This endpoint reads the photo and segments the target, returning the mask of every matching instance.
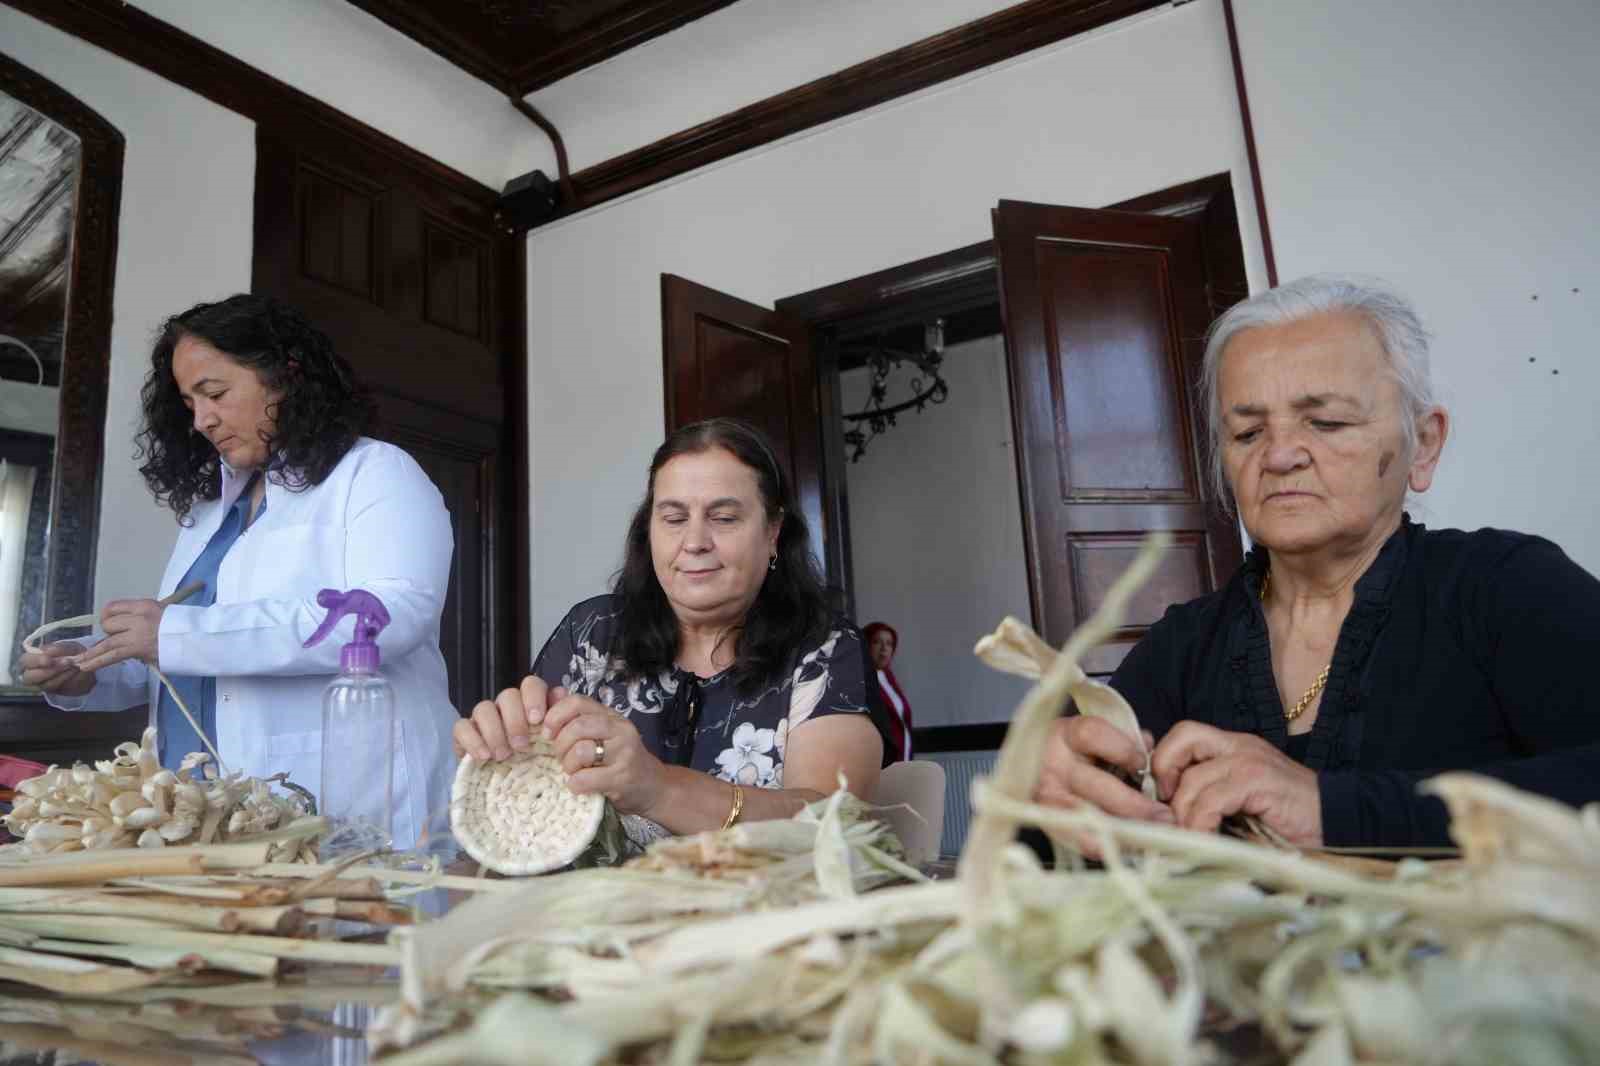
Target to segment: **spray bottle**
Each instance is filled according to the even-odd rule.
[[[355,615],[354,638],[341,649],[341,671],[327,687],[323,697],[320,813],[331,822],[319,848],[319,858],[326,862],[355,852],[389,848],[393,840],[393,783],[395,698],[392,688],[379,674],[380,653],[376,638],[392,619],[380,599],[366,590],[323,589],[316,600],[329,614],[304,645],[307,649],[323,641],[346,615]]]

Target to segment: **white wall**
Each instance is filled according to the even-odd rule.
[[[984,666],[971,654],[975,642],[1008,615],[1031,618],[1004,344],[998,335],[948,348],[942,370],[950,389],[948,402],[898,416],[897,426],[871,440],[860,461],[847,466],[852,562],[857,620],[889,622],[901,639],[892,668],[912,707],[916,727],[1007,721],[1029,684]],[[864,367],[841,375],[844,411],[864,409],[872,377]],[[909,371],[903,366],[890,374],[890,404],[905,398]]]
[[[574,169],[590,165],[848,67],[1011,6],[1016,0],[769,0],[742,0],[534,93],[527,98],[561,131]]]
[[[1437,480],[1417,514],[1432,526],[1517,528],[1551,537],[1592,572],[1600,572],[1600,499],[1595,491],[1600,425],[1593,412],[1600,379],[1595,344],[1600,331],[1600,207],[1595,181],[1600,171],[1600,5],[1591,0],[1408,2],[1385,0],[1235,0],[1279,276],[1283,281],[1324,269],[1385,275],[1413,298],[1434,333],[1434,373],[1456,420]]]
[[[0,4],[0,51],[66,89],[120,130],[126,141],[115,285],[110,380],[95,596],[97,603],[124,596],[147,596],[154,592],[177,531],[170,512],[157,509],[137,472],[131,440],[138,421],[138,392],[148,365],[152,333],[164,318],[199,301],[249,289],[250,280],[255,149],[253,124],[153,75]]]
[[[1164,8],[716,166],[536,231],[529,236],[529,319],[532,603],[535,639],[540,641],[573,602],[599,590],[616,565],[629,512],[640,495],[649,456],[663,435],[659,276],[670,271],[767,306],[778,298],[982,240],[989,236],[989,211],[1003,197],[1088,206],[1101,205],[1226,170],[1234,174],[1249,264],[1261,276],[1230,61],[1217,0],[1200,0],[1178,9]]]
[[[496,90],[346,0],[272,0],[269,4],[238,0],[135,0],[136,7],[303,91],[497,190],[511,177],[539,166],[554,175],[554,155],[547,139]]]

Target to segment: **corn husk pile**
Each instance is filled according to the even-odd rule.
[[[1462,862],[1430,866],[1410,859],[1372,874],[1249,842],[1030,803],[1049,729],[1082,679],[1078,658],[1114,630],[1130,594],[1155,562],[1151,545],[1091,619],[1052,660],[1015,715],[993,777],[974,786],[975,821],[954,879],[928,882],[895,868],[892,848],[842,793],[788,823],[758,823],[666,843],[626,868],[564,874],[462,907],[439,922],[400,932],[403,998],[368,1031],[374,1045],[413,1045],[385,1060],[395,1066],[454,1063],[760,1063],[1157,1064],[1263,1062],[1332,1066],[1348,1063],[1576,1063],[1600,1061],[1600,807],[1578,812],[1475,775],[1447,774],[1428,784],[1449,805]],[[1042,826],[1059,842],[1094,837],[1105,867],[1045,869],[1012,839],[1018,825]],[[457,1012],[481,988],[508,989],[462,1028]],[[895,872],[909,882],[865,890]]]
[[[190,755],[176,774],[159,768],[153,729],[137,744],[121,745],[112,760],[51,770],[18,784],[19,801],[6,822],[23,840],[0,848],[0,979],[70,996],[96,996],[158,986],[181,987],[219,976],[274,979],[289,968],[312,963],[391,967],[399,962],[398,949],[381,943],[345,943],[325,937],[328,932],[390,927],[414,921],[413,911],[402,903],[408,894],[437,887],[491,892],[507,883],[448,877],[436,872],[355,865],[373,856],[362,853],[339,865],[317,864],[314,844],[327,828],[325,820],[305,815],[298,797],[277,795],[266,780],[217,773],[205,754]]]
[[[259,840],[218,845],[120,849],[38,857],[0,864],[0,978],[67,995],[95,995],[157,985],[180,985],[210,973],[265,978],[278,976],[287,963],[332,962],[385,966],[398,962],[397,950],[382,944],[347,944],[318,937],[336,919],[390,925],[412,921],[410,910],[392,903],[378,879],[333,867],[270,861],[285,845],[293,850],[325,828],[320,819],[309,818]]]
[[[275,830],[306,814],[309,806],[301,797],[275,794],[270,787],[281,777],[267,780],[220,773],[210,754],[187,754],[176,772],[160,767],[156,729],[147,727],[140,742],[117,745],[112,759],[68,768],[52,766],[46,773],[18,782],[13,810],[1,820],[19,843],[0,847],[0,862],[17,857],[136,846],[146,848],[178,844],[209,844],[245,839]]]

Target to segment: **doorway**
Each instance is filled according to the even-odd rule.
[[[1206,593],[1227,580],[1243,556],[1236,526],[1204,495],[1192,398],[1205,331],[1214,317],[1248,293],[1230,179],[1221,174],[1099,210],[1001,201],[993,216],[996,239],[787,298],[765,309],[672,277],[663,281],[667,429],[712,414],[738,414],[781,430],[778,448],[790,465],[818,538],[827,574],[861,624],[881,610],[903,615],[883,620],[923,633],[928,643],[922,706],[910,682],[917,752],[993,752],[1020,693],[986,693],[970,643],[1000,620],[995,607],[1022,617],[1057,645],[1093,609],[1150,529],[1170,530],[1176,540],[1123,630],[1097,652],[1090,671],[1105,677],[1168,604]],[[852,464],[844,430],[868,389],[860,370],[876,347],[927,355],[930,324],[942,322],[941,367],[981,409],[972,425],[958,419],[963,392],[952,387],[949,402],[901,412]],[[906,682],[918,654],[905,634],[895,670]],[[1022,565],[1006,561],[1007,523],[1020,530]],[[886,456],[894,466],[872,474],[867,466]]]

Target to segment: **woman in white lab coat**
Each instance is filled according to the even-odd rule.
[[[348,618],[316,648],[302,646],[326,615],[315,599],[319,590],[363,588],[381,598],[393,621],[379,636],[383,674],[396,691],[395,844],[403,848],[443,829],[453,766],[450,731],[458,717],[450,701],[438,633],[453,549],[450,521],[439,492],[415,461],[400,448],[365,437],[373,406],[327,338],[293,310],[267,297],[240,295],[187,310],[164,324],[142,392],[141,472],[156,499],[175,512],[180,530],[157,595],[203,583],[203,591],[173,606],[149,598],[104,604],[97,642],[60,642],[23,658],[23,679],[64,710],[117,711],[148,701],[167,767],[204,745],[147,666],[155,666],[171,678],[229,769],[264,778],[282,771],[317,794],[321,791],[321,698],[355,626]],[[351,761],[375,755],[352,750]]]

